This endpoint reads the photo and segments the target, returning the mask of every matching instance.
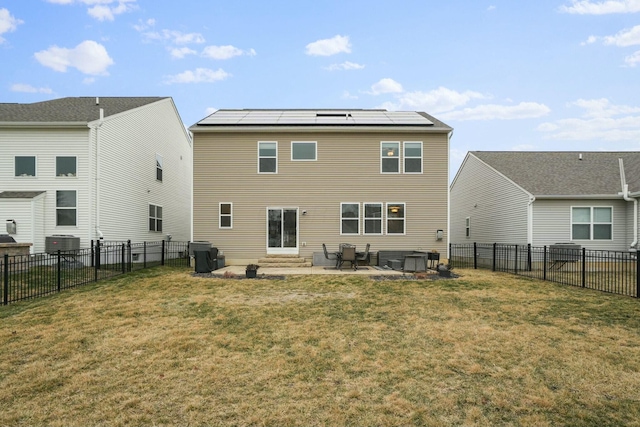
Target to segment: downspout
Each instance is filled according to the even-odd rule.
[[[99,123],[95,126],[96,140],[96,162],[95,185],[96,199],[95,203],[96,211],[96,234],[101,241],[104,237],[104,236],[100,229],[100,175],[101,171],[100,164],[100,157],[101,153],[100,146],[100,134],[99,130],[104,122],[104,111],[101,107],[99,110]],[[96,101],[99,102],[97,97]]]
[[[451,239],[450,228],[450,183],[447,186],[447,232],[446,255],[447,259],[450,259],[450,254],[449,252]],[[447,146],[448,161],[447,166],[447,180],[450,180],[450,143],[453,133],[453,129],[448,133]]]
[[[536,200],[535,196],[531,195],[530,196],[528,204],[528,210],[527,214],[528,224],[527,223],[528,228],[527,231],[528,235],[528,239],[527,239],[529,244],[533,245],[533,204]]]
[[[623,193],[622,194],[625,201],[634,203],[633,210],[634,215],[633,224],[634,230],[633,237],[634,239],[630,246],[630,250],[631,249],[637,248],[638,240],[638,202],[637,198],[633,198],[629,197],[628,184],[626,183],[626,179],[624,171],[623,159],[619,157],[619,162]]]

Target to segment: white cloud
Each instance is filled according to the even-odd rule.
[[[359,64],[348,61],[346,61],[340,64],[333,64],[325,68],[330,71],[341,70],[354,70],[363,69],[366,67],[363,65]]]
[[[182,83],[208,83],[225,80],[232,75],[221,69],[215,71],[207,68],[198,68],[194,71],[188,70],[175,75],[165,76],[165,84]]]
[[[219,110],[218,109],[218,108],[213,107],[209,107],[205,109],[205,117],[207,117],[212,114]]]
[[[96,79],[92,77],[85,77],[82,82],[83,84],[88,85],[92,84],[94,83]]]
[[[571,5],[570,6],[562,5],[559,10],[562,12],[574,14],[581,14],[598,15],[618,13],[633,13],[640,12],[640,0],[607,0],[599,2],[595,2],[588,0],[572,0]]]
[[[12,16],[8,9],[4,8],[0,8],[0,44],[4,42],[5,40],[1,35],[5,33],[15,31],[20,24],[25,22]]]
[[[634,67],[639,64],[640,64],[640,51],[637,51],[632,54],[625,57],[625,64],[630,67]]]
[[[490,5],[487,9],[487,11],[492,11],[496,9],[496,6],[494,5]]]
[[[454,110],[467,104],[474,99],[484,99],[488,97],[478,92],[470,91],[461,92],[442,87],[440,87],[431,91],[427,92],[416,91],[403,93],[397,96],[397,101],[385,103],[384,108],[392,110],[415,110],[426,111],[437,114]]]
[[[401,84],[390,78],[384,78],[371,86],[371,91],[366,93],[373,95],[377,95],[389,93],[399,93],[403,92],[403,88]]]
[[[504,105],[492,104],[480,105],[475,107],[452,111],[439,115],[444,120],[457,120],[461,121],[470,120],[508,120],[534,118],[545,116],[551,111],[546,105],[533,102],[522,102],[516,105]]]
[[[53,46],[46,50],[34,53],[36,60],[45,66],[60,72],[66,72],[68,67],[72,67],[77,69],[84,74],[95,75],[108,75],[107,68],[114,63],[104,46],[92,40],[88,40],[82,42],[72,49]]]
[[[622,105],[613,105],[606,99],[585,100],[581,99],[569,104],[569,106],[577,106],[584,110],[581,118],[569,118],[540,124],[536,130],[547,134],[546,138],[557,140],[593,140],[610,142],[615,141],[622,141],[637,142],[640,138],[640,107],[634,107]]]
[[[10,90],[14,92],[37,93],[51,94],[54,92],[49,88],[44,87],[38,88],[28,84],[17,83],[12,85],[11,86]]]
[[[136,31],[141,32],[145,31],[149,28],[155,26],[155,19],[152,18],[145,21],[138,21],[141,23],[133,25],[133,27]]]
[[[115,16],[136,9],[136,0],[46,0],[50,3],[63,5],[82,4],[88,6],[87,13],[94,18],[101,21],[113,21]]]
[[[349,37],[346,36],[337,35],[329,39],[321,39],[306,45],[306,54],[313,56],[329,56],[341,53],[351,53],[351,45],[349,41]]]
[[[224,60],[229,59],[236,56],[240,56],[244,55],[249,56],[255,56],[256,54],[255,50],[251,49],[247,51],[240,49],[231,45],[218,46],[212,45],[213,46],[208,46],[203,49],[202,54],[203,57],[209,58],[217,60]]]
[[[606,36],[603,38],[604,44],[617,46],[624,47],[636,45],[640,45],[640,24],[630,29],[623,30],[612,36]]]
[[[342,95],[341,97],[342,99],[355,100],[359,98],[357,95],[354,95],[350,93],[351,92],[345,90]]]
[[[205,43],[205,38],[201,34],[197,33],[183,33],[179,31],[165,29],[159,32],[150,32],[144,33],[145,37],[150,40],[167,41],[177,45],[196,44]]]
[[[173,58],[181,59],[188,55],[193,55],[198,53],[194,50],[187,47],[175,48],[176,47],[172,48],[168,48],[170,53]]]

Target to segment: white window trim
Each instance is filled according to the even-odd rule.
[[[379,146],[380,162],[380,173],[386,175],[388,174],[393,175],[402,174],[402,145],[400,141],[381,141]],[[398,172],[383,172],[383,159],[387,158],[382,154],[382,148],[383,144],[398,144],[398,157],[391,157],[398,160]]]
[[[163,156],[158,153],[156,153],[156,181],[163,182],[164,180],[163,158]],[[157,178],[159,169],[162,173],[162,179]]]
[[[599,206],[595,205],[589,206],[581,206],[571,206],[570,211],[570,229],[571,241],[614,241],[614,206]],[[611,239],[594,239],[594,226],[599,224],[605,224],[611,226]],[[590,208],[590,223],[580,222],[573,222],[573,208]],[[590,227],[590,239],[580,239],[574,238],[573,233],[573,224],[579,225],[583,225],[588,224]],[[607,208],[611,210],[611,222],[595,222],[594,211],[595,208]]]
[[[67,227],[65,228],[73,227],[78,228],[78,190],[56,190],[56,220],[55,218],[56,227]],[[63,206],[61,207],[57,205],[57,191],[75,191],[75,206],[72,207],[68,206]],[[74,225],[59,225],[58,223],[57,214],[58,210],[71,210],[71,209],[75,210],[75,216]]]
[[[363,216],[362,231],[363,235],[384,235],[385,225],[385,207],[383,202],[363,202],[362,207],[362,218]],[[366,233],[366,220],[380,220],[380,233]],[[381,214],[381,218],[366,217],[366,205],[376,205],[380,206]]]
[[[359,202],[340,202],[340,208],[339,215],[340,219],[339,223],[340,235],[344,235],[351,236],[360,235],[360,227],[361,207]],[[342,213],[343,215],[343,208],[342,210],[343,205],[358,205],[358,218],[343,218]],[[357,233],[344,233],[342,224],[343,220],[351,220],[349,221],[357,220]]]
[[[406,235],[407,223],[407,210],[405,202],[387,202],[385,206],[386,226],[386,235],[397,236]],[[389,206],[392,205],[402,205],[403,207],[404,217],[402,218],[403,224],[403,233],[388,233],[389,228],[388,225],[390,220],[393,221],[399,221],[401,219],[389,218],[388,214]]]
[[[424,152],[424,146],[422,141],[403,141],[402,148],[402,165],[404,174],[413,174],[417,175],[419,174],[423,174]],[[414,156],[407,157],[405,152],[407,143],[411,143],[420,144],[420,148],[421,154],[419,158],[420,160],[420,172],[406,172],[406,159],[416,159],[419,157],[412,157]]]
[[[65,178],[67,179],[72,178],[76,178],[78,174],[78,167],[77,156],[65,155],[56,155],[55,158],[56,178]],[[67,157],[71,158],[71,157],[75,159],[75,174],[71,176],[65,175],[59,175],[57,169],[57,158]]]
[[[147,230],[148,232],[161,233],[164,231],[162,230],[157,230],[157,220],[159,219],[163,222],[163,226],[164,226],[164,222],[163,217],[158,217],[157,214],[157,209],[158,207],[162,208],[164,215],[164,209],[162,205],[160,205],[152,203],[148,203],[148,206],[155,206],[156,207],[154,219],[156,220],[156,225],[155,230],[150,230],[149,227],[149,221],[152,217],[148,214],[149,210],[149,207],[147,209]]]
[[[218,223],[219,225],[219,229],[225,229],[223,230],[233,229],[233,203],[231,202],[219,202],[219,219]],[[231,213],[229,214],[223,214],[221,209],[222,205],[230,205],[230,209]],[[223,226],[222,223],[222,217],[229,217],[230,219],[230,226]]]
[[[37,174],[38,166],[38,159],[36,155],[15,155],[14,158],[14,164],[13,162],[14,169],[13,174],[15,179],[16,178],[24,179],[27,178],[34,178],[38,176]],[[23,176],[19,175],[15,175],[16,171],[15,170],[15,162],[17,157],[33,157],[34,159],[34,175],[27,175]]]
[[[291,141],[291,161],[294,162],[312,162],[317,161],[318,156],[317,155],[317,141]],[[293,148],[294,144],[313,144],[314,146],[314,158],[312,159],[295,159],[293,156]]]
[[[279,154],[278,145],[278,141],[258,141],[257,144],[257,159],[258,157],[257,166],[257,170],[258,174],[265,174],[270,175],[279,173],[278,172],[278,160]],[[260,159],[263,158],[260,154],[260,144],[262,143],[275,143],[276,148],[275,163],[275,171],[273,172],[264,172],[260,171]],[[275,158],[273,157],[263,157],[266,158]]]

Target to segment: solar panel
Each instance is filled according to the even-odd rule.
[[[434,125],[431,121],[416,112],[401,112],[381,110],[219,110],[197,123],[203,125],[315,125],[381,125],[385,126],[398,125],[413,125],[417,126]]]

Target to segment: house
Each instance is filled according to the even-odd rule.
[[[192,153],[190,138],[170,97],[70,97],[28,104],[0,103],[0,221],[5,222],[8,231],[16,241],[33,243],[32,252],[44,252],[46,236],[64,235],[78,237],[81,247],[88,247],[91,241],[103,238],[107,240],[159,241],[170,235],[175,239],[186,241],[190,240]]]
[[[507,243],[546,246],[558,243],[573,243],[589,249],[617,250],[621,251],[638,247],[638,199],[640,195],[640,152],[504,152],[474,151],[467,154],[451,185],[451,243]]]
[[[332,251],[336,251],[340,243],[354,244],[362,251],[368,242],[373,250],[447,250],[448,210],[448,162],[450,127],[425,113],[378,110],[219,110],[190,127],[193,134],[194,154],[194,240],[210,242],[225,254],[227,264],[249,263],[270,255],[291,255],[320,262],[323,242]]]

